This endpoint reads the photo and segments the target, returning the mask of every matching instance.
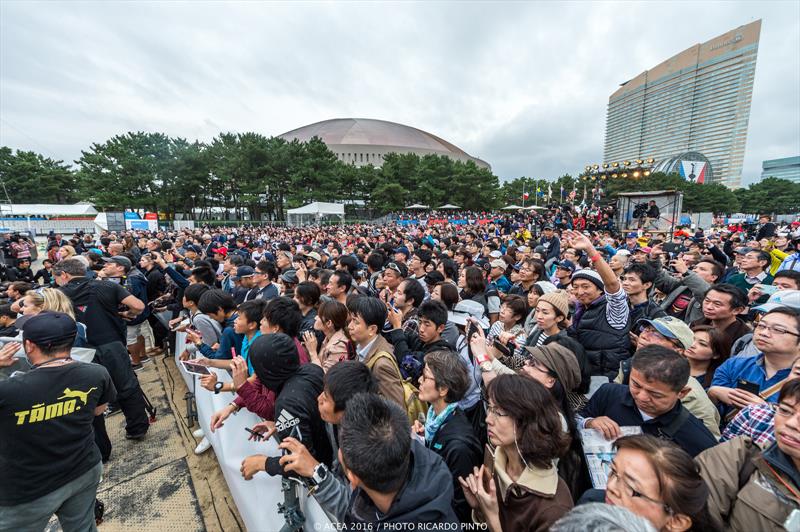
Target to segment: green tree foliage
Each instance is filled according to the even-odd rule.
[[[741,204],[743,212],[754,213],[777,213],[796,212],[800,211],[800,183],[795,183],[785,179],[769,177],[744,189],[738,189],[735,193]]]
[[[10,200],[14,203],[72,203],[76,201],[76,179],[70,168],[61,161],[56,161],[31,151],[14,151],[7,147],[0,147],[0,177],[6,188]]]
[[[318,137],[303,143],[252,133],[222,133],[207,143],[169,137],[161,133],[131,132],[94,144],[82,153],[75,169],[32,152],[0,148],[0,175],[12,201],[66,203],[84,199],[101,209],[137,209],[162,212],[170,219],[177,214],[202,219],[210,218],[214,209],[225,208],[232,219],[285,220],[285,210],[314,201],[340,201],[360,205],[376,216],[417,202],[435,207],[449,202],[471,210],[490,210],[509,204],[523,204],[523,190],[530,195],[524,205],[565,200],[573,189],[576,193],[575,203],[582,201],[584,187],[591,188],[598,183],[566,174],[550,180],[521,177],[501,184],[492,171],[439,155],[386,154],[382,167],[356,166],[340,161]],[[610,201],[620,192],[678,189],[684,193],[684,210],[695,212],[796,212],[800,210],[800,184],[773,178],[734,192],[722,186],[690,183],[677,175],[657,173],[642,179],[615,179],[600,182]]]

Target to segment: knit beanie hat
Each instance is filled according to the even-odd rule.
[[[583,269],[576,271],[572,276],[570,280],[574,282],[577,279],[584,279],[589,281],[596,285],[600,290],[604,290],[604,284],[600,275],[596,271],[588,269]]]
[[[295,343],[288,335],[281,333],[274,333],[260,336],[250,345],[249,354],[255,374],[263,385],[270,390],[278,392],[289,378],[295,374],[300,366],[299,357]]]
[[[566,291],[561,289],[560,289],[546,293],[539,297],[539,302],[543,301],[549,303],[565,316],[569,316],[569,297]]]

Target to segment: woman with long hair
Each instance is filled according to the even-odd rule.
[[[314,324],[314,330],[324,333],[324,339],[320,348],[318,350],[317,337],[313,331],[304,331],[303,336],[303,341],[309,352],[311,362],[321,366],[326,373],[336,363],[352,358],[353,350],[346,331],[349,315],[347,307],[339,302],[331,300],[321,303]]]
[[[569,488],[559,476],[554,461],[567,453],[571,439],[563,429],[558,408],[551,393],[537,381],[518,375],[500,375],[489,383],[486,390],[488,401],[486,420],[488,439],[494,448],[493,473],[484,465],[475,469],[469,477],[459,479],[468,502],[472,508],[478,511],[482,520],[491,532],[512,531],[545,531],[573,507]]]
[[[691,328],[694,333],[694,342],[684,353],[690,364],[691,376],[699,381],[706,390],[710,387],[715,370],[729,357],[730,351],[724,351],[725,342],[718,330],[709,325],[693,325]]]

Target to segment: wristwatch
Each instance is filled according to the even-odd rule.
[[[215,394],[219,394],[222,390],[224,383],[217,381],[214,385],[214,392]]]
[[[310,485],[314,487],[318,486],[326,479],[329,472],[327,466],[323,463],[319,463],[315,468],[312,476],[308,480]]]

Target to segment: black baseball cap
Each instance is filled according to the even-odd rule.
[[[70,316],[64,313],[45,311],[33,316],[26,320],[22,326],[23,336],[23,340],[28,340],[39,346],[48,347],[73,342],[77,334],[77,326],[75,320]]]
[[[106,263],[115,263],[124,267],[129,270],[133,266],[131,261],[125,256],[118,255],[111,257],[101,257],[101,260]]]

